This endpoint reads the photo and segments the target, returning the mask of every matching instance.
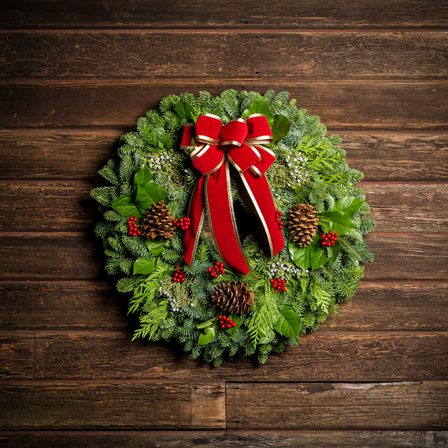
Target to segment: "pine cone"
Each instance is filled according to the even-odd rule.
[[[222,309],[230,314],[237,313],[241,315],[250,311],[250,307],[254,304],[254,294],[252,291],[248,291],[246,282],[242,283],[241,281],[237,282],[233,281],[226,284],[223,282],[222,286],[217,285],[211,294],[212,300],[218,308]]]
[[[317,231],[318,215],[313,205],[297,204],[291,208],[289,215],[289,231],[292,241],[296,243],[300,247],[304,247],[311,243]]]
[[[140,229],[145,237],[150,240],[156,240],[161,241],[173,238],[176,231],[176,228],[173,223],[174,216],[171,215],[171,209],[168,209],[163,200],[157,204],[153,204],[147,212],[147,216],[143,217],[144,224],[140,224]]]

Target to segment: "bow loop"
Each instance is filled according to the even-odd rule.
[[[245,120],[241,118],[239,118],[231,121],[221,129],[220,136],[221,145],[226,147],[233,146],[242,147],[248,132],[247,126]]]

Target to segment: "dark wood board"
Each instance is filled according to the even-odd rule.
[[[101,263],[103,259],[102,250],[94,237],[79,233],[54,233],[42,234],[16,232],[18,233],[0,233],[0,264],[4,267],[0,273],[0,280],[89,280],[98,279],[103,270]],[[366,241],[375,256],[375,262],[366,265],[365,280],[374,281],[409,280],[426,280],[443,281],[447,275],[448,234],[415,233],[401,234],[396,233],[384,234],[372,234],[366,236]]]
[[[222,431],[217,430],[212,432],[198,431],[173,431],[169,432],[153,431],[60,431],[56,432],[42,431],[0,431],[0,443],[5,441],[7,448],[35,448],[39,446],[47,448],[83,448],[87,447],[106,448],[116,447],[125,448],[213,448],[217,447],[230,448],[238,447],[245,448],[342,448],[415,448],[448,448],[448,431],[341,431],[259,431],[234,431],[230,430]]]
[[[227,383],[227,427],[233,429],[298,429],[302,430],[315,429],[446,429],[448,413],[448,382],[386,382],[384,383],[287,383]]]
[[[0,102],[3,106],[0,110],[0,129],[9,129],[17,127],[55,127],[104,126],[135,127],[138,118],[145,115],[147,110],[156,108],[163,97],[188,91],[197,95],[204,90],[216,95],[227,89],[265,92],[270,89],[290,92],[292,98],[296,98],[298,107],[307,109],[310,115],[319,115],[323,123],[332,130],[396,129],[444,130],[448,129],[448,81],[358,81],[354,80],[328,81],[302,80],[295,78],[290,80],[233,79],[229,80],[216,80],[206,79],[194,82],[190,80],[162,81],[105,81],[3,80],[0,84]]]
[[[127,298],[116,292],[112,282],[2,282],[0,286],[0,330],[54,330],[58,329],[95,330],[124,330],[135,322],[132,316],[127,317]],[[448,323],[446,317],[448,310],[448,288],[447,284],[397,283],[377,283],[363,282],[355,296],[340,306],[338,314],[329,316],[322,329],[328,331],[382,331],[393,330],[448,331]]]
[[[67,129],[63,130],[37,129],[0,130],[0,155],[2,162],[0,169],[0,180],[89,180],[98,181],[97,171],[102,167],[113,152],[124,129]],[[366,181],[448,181],[448,134],[430,132],[389,132],[385,131],[359,132],[341,131],[343,141],[341,145],[346,151],[348,165],[364,172]],[[338,134],[338,130],[332,130],[331,134]]]
[[[231,32],[193,33],[163,33],[153,32],[125,33],[104,31],[89,33],[70,32],[14,33],[0,34],[0,78],[120,78],[176,80],[180,78],[201,79],[301,78],[324,79],[445,79],[448,67],[446,48],[448,44],[448,32],[427,32],[317,33],[298,32],[290,33]]]
[[[117,0],[94,1],[78,0],[75,5],[70,2],[62,4],[56,0],[43,0],[37,3],[27,0],[4,0],[2,3],[0,29],[92,28],[175,29],[212,29],[227,28],[248,29],[258,28],[265,29],[277,29],[288,28],[292,29],[397,28],[447,28],[448,10],[445,2],[437,0],[384,0],[378,1],[373,4],[366,2],[347,3],[341,0],[321,0],[276,2],[248,0],[243,3],[233,0],[224,3],[216,0],[206,1],[197,1],[194,5],[174,0],[168,2],[161,0],[135,0],[130,3],[124,3]]]
[[[0,392],[0,429],[7,429],[163,429],[216,429],[225,428],[226,411],[225,406],[225,386],[223,382],[210,384],[202,383],[161,383],[147,382],[131,383],[127,382],[94,384],[84,383],[10,383],[4,383]]]
[[[10,332],[6,331],[0,333],[0,379],[16,379],[29,378],[34,376],[35,354],[34,332]]]
[[[90,197],[90,191],[99,184],[91,183],[61,182],[54,183],[46,182],[0,182],[0,205],[2,212],[0,219],[0,231],[26,231],[41,232],[64,231],[71,232],[86,231],[92,228],[97,217],[95,213],[98,204]],[[371,212],[377,223],[375,231],[380,232],[448,232],[448,185],[404,184],[361,184],[360,186],[366,193],[366,199],[371,207]],[[104,185],[110,185],[107,181],[98,176],[98,180]]]
[[[1,379],[16,378],[46,380],[98,380],[113,379],[138,380],[142,379],[192,381],[214,380],[241,381],[354,381],[400,381],[445,380],[448,374],[448,332],[402,332],[355,331],[351,332],[319,331],[302,336],[298,347],[290,347],[282,354],[271,354],[266,364],[259,367],[252,359],[244,359],[232,362],[225,361],[219,368],[214,368],[202,361],[192,359],[179,348],[174,345],[133,341],[131,332],[99,331],[74,331],[70,332],[36,331],[34,341],[30,339],[29,332],[12,331],[0,332],[0,336],[11,344],[23,347],[21,352],[5,351],[2,360]],[[26,361],[20,366],[21,359]]]
[[[7,282],[0,284],[0,329],[6,330],[27,329],[45,329],[52,330],[65,328],[95,330],[99,329],[116,330],[125,330],[133,321],[132,317],[127,318],[127,297],[117,292],[112,282],[27,282],[23,283]],[[437,298],[434,296],[434,304],[437,310]]]

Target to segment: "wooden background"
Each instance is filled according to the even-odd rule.
[[[273,1],[87,0],[2,0],[0,8],[0,291],[0,445],[10,447],[308,447],[448,447],[448,163],[448,4],[445,0]],[[135,127],[136,120],[168,94],[204,90],[216,94],[225,89],[289,90],[299,106],[321,116],[329,131],[343,136],[349,164],[365,172],[364,188],[378,226],[366,239],[375,254],[375,263],[368,266],[361,290],[317,331],[302,338],[299,347],[271,357],[263,367],[246,360],[213,368],[163,344],[132,343],[126,306],[102,271],[100,250],[92,234],[95,205],[89,197],[90,189],[103,182],[96,173],[112,152],[121,134]]]

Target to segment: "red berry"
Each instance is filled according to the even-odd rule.
[[[275,290],[275,293],[278,293],[278,290]]]
[[[284,292],[288,291],[287,290],[286,287],[283,287],[282,290]]]
[[[220,319],[221,320],[223,316],[222,315],[218,315],[218,319]]]
[[[212,270],[211,266],[210,268],[209,266],[208,271],[211,272]]]
[[[329,234],[332,234],[334,232],[331,230],[329,230]]]
[[[324,241],[322,242],[322,246],[326,246],[328,243]]]
[[[337,237],[338,237],[338,233],[334,233],[334,236]]]
[[[274,279],[270,279],[270,283],[273,283],[274,281]]]
[[[221,325],[225,323],[223,322],[225,321],[221,320],[219,321]]]
[[[127,233],[132,236],[133,232],[131,230]]]
[[[225,270],[223,270],[222,272],[224,275],[225,271]]]
[[[226,328],[226,325],[222,324],[224,325],[221,325],[221,328],[224,329]]]
[[[236,323],[234,322],[232,322],[232,326],[236,326]]]
[[[133,231],[132,236],[136,237],[134,236],[137,236],[137,234],[138,233],[134,232]]]

